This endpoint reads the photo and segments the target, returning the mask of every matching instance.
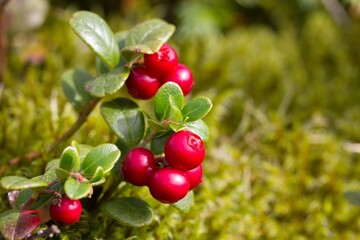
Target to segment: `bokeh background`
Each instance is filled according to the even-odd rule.
[[[196,81],[193,96],[208,96],[215,106],[205,120],[210,128],[211,138],[207,145],[207,156],[204,162],[204,182],[195,192],[195,204],[188,213],[182,213],[168,205],[162,205],[153,200],[146,188],[126,188],[124,195],[139,196],[150,203],[156,215],[151,226],[140,228],[124,227],[100,215],[91,218],[85,215],[74,231],[63,232],[59,239],[249,239],[358,239],[360,235],[360,208],[349,203],[344,196],[344,192],[360,190],[360,54],[360,2],[356,0],[122,0],[52,0],[11,0],[5,5],[6,0],[0,0],[1,11],[0,34],[0,153],[1,175],[16,174],[30,177],[41,174],[47,161],[59,155],[68,142],[61,146],[53,153],[30,162],[25,160],[9,167],[9,161],[34,150],[42,150],[68,128],[76,119],[76,113],[66,100],[61,87],[60,75],[68,68],[83,68],[95,73],[95,57],[70,29],[68,21],[74,11],[81,10],[95,11],[108,22],[114,32],[128,29],[138,23],[153,18],[161,18],[176,25],[177,29],[169,43],[178,51],[180,61],[191,68]],[[96,109],[87,122],[72,138],[82,143],[93,145],[116,140]],[[0,211],[7,209],[6,195],[1,194]],[[122,89],[119,94],[127,94]]]

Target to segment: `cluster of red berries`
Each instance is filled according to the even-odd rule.
[[[190,93],[194,85],[193,75],[190,69],[185,65],[179,63],[177,53],[172,47],[167,44],[163,44],[161,48],[156,52],[152,54],[144,54],[144,63],[137,65],[132,68],[129,76],[125,83],[128,91],[131,96],[137,99],[143,99],[143,100],[152,98],[157,92],[161,85],[165,84],[167,82],[174,82],[178,84],[185,96]]]
[[[164,148],[164,157],[155,157],[151,151],[145,148],[134,148],[127,153],[122,163],[122,172],[126,180],[132,184],[138,186],[148,186],[152,196],[159,201],[165,203],[174,203],[186,196],[188,192],[198,186],[202,181],[202,162],[205,156],[205,148],[202,140],[198,135],[186,130],[182,130],[173,134],[166,140]]]

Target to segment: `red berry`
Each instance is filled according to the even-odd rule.
[[[159,73],[157,74],[161,75],[173,69],[178,63],[178,57],[175,50],[170,46],[167,44],[163,44],[161,48],[156,52],[152,54],[145,54],[144,57],[144,63],[147,67],[153,71]]]
[[[163,84],[167,82],[173,82],[177,83],[182,90],[182,91],[184,95],[185,96],[190,93],[194,85],[194,82],[192,73],[190,69],[186,66],[182,64],[178,64],[170,71],[166,74],[160,77],[160,81],[162,85]]]
[[[138,186],[145,186],[150,175],[152,171],[156,168],[156,164],[155,159],[153,153],[149,150],[145,148],[134,148],[127,153],[122,163],[122,171],[125,179],[132,184]]]
[[[201,164],[204,158],[205,154],[205,150],[203,142],[199,136],[189,131],[183,130],[178,132],[177,132],[170,136],[167,140],[165,144],[164,149],[165,157],[169,164],[174,167],[183,170],[190,170],[195,168]]]
[[[193,169],[186,171],[185,173],[187,176],[189,180],[190,186],[190,190],[194,189],[195,188],[202,183],[202,175],[203,171],[202,169],[202,165],[200,164],[199,166]]]
[[[50,215],[52,219],[56,222],[62,223],[62,224],[66,225],[70,225],[75,223],[79,221],[82,211],[82,205],[80,201],[71,199],[65,196],[63,196],[59,204],[51,204],[50,209]]]
[[[154,198],[163,203],[174,203],[186,196],[189,190],[189,181],[185,173],[179,170],[172,168],[162,168],[154,171],[149,179],[148,186],[151,194]]]
[[[146,67],[143,65],[138,65],[133,68],[132,69],[128,78],[125,83],[128,91],[131,96],[138,99],[149,99],[153,97],[156,93],[160,86],[159,80],[158,80],[157,76]]]

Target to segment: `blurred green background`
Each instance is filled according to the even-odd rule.
[[[153,200],[146,188],[128,188],[123,194],[141,197],[150,203],[156,214],[152,225],[141,228],[132,228],[119,225],[101,215],[90,220],[86,215],[76,228],[62,234],[61,239],[291,239],[358,239],[360,235],[360,208],[349,203],[344,197],[344,192],[360,190],[360,104],[360,2],[355,0],[169,0],[76,0],[10,0],[2,15],[0,49],[0,163],[4,168],[0,175],[17,174],[31,177],[41,173],[47,161],[60,154],[67,142],[50,155],[31,162],[24,161],[15,167],[6,167],[9,160],[35,150],[42,150],[68,128],[76,119],[76,113],[67,102],[61,88],[60,76],[67,68],[84,68],[95,74],[95,57],[69,28],[68,21],[74,11],[81,9],[93,11],[106,19],[114,32],[128,29],[138,23],[153,18],[161,18],[176,25],[177,29],[169,43],[178,51],[180,60],[192,69],[195,79],[194,96],[200,95],[210,97],[215,106],[205,120],[210,128],[211,138],[207,145],[207,156],[204,162],[204,182],[195,192],[195,206],[187,213],[181,213],[173,207],[160,204]],[[86,124],[72,138],[79,142],[93,145],[116,140],[96,109]],[[0,203],[1,212],[8,208],[4,193]],[[127,94],[123,89],[119,94]]]

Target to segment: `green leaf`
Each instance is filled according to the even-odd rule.
[[[29,188],[25,189],[24,189],[20,191],[16,199],[16,204],[15,204],[17,208],[20,208],[20,206],[30,199],[32,197],[33,193],[33,191]]]
[[[360,192],[350,191],[349,192],[345,192],[344,195],[344,196],[350,203],[355,205],[360,206]]]
[[[189,191],[187,195],[184,198],[173,204],[174,207],[183,212],[188,212],[194,204],[194,195],[193,191]]]
[[[175,83],[171,82],[169,82],[164,84],[164,85],[160,87],[154,99],[154,111],[156,118],[158,121],[162,121],[166,119],[171,115],[176,117],[180,116],[178,112],[177,114],[177,109],[181,113],[180,109],[182,109],[184,102],[184,97],[180,87]]]
[[[185,123],[185,126],[192,132],[198,135],[204,142],[208,141],[209,137],[209,129],[208,127],[204,121],[200,119],[200,120],[189,122]]]
[[[53,182],[57,177],[56,173],[56,169],[59,168],[60,159],[55,159],[48,162],[45,168],[45,170],[44,174],[43,174],[41,179],[47,182],[48,183]]]
[[[96,170],[93,176],[90,181],[92,183],[96,183],[100,181],[102,181],[104,174],[104,170],[100,165]]]
[[[72,199],[80,199],[85,197],[89,197],[92,195],[93,191],[93,189],[90,183],[86,182],[80,182],[72,178],[66,180],[64,187],[65,192],[68,197]]]
[[[47,171],[57,167],[59,167],[60,161],[60,159],[54,159],[50,161],[49,161],[46,166],[45,169],[45,171]]]
[[[77,151],[79,156],[80,162],[81,163],[82,163],[86,156],[94,147],[89,145],[84,144],[80,144],[75,141],[72,141],[71,145],[76,148]]]
[[[159,155],[163,153],[164,151],[164,146],[166,141],[174,132],[170,130],[164,134],[164,133],[157,136],[151,141],[150,148],[152,152],[156,155]]]
[[[92,178],[93,176],[97,171],[98,167],[102,167],[105,173],[109,172],[111,170],[118,159],[120,155],[120,150],[113,144],[101,144],[90,151],[85,158],[82,164],[82,170],[86,178]]]
[[[211,100],[205,97],[198,97],[191,100],[183,107],[182,112],[184,119],[187,119],[187,121],[194,121],[200,119],[204,117],[208,114],[212,107],[212,103]]]
[[[118,98],[110,101],[102,103],[100,108],[103,117],[109,126],[112,130],[118,137],[123,143],[130,147],[136,146],[142,139],[144,135],[145,131],[145,123],[144,116],[140,109],[136,103],[128,99],[124,98]]]
[[[73,171],[75,172],[79,170],[80,168],[80,159],[77,151],[75,147],[71,146],[67,146],[69,147],[65,148],[60,158],[60,160],[59,167],[70,172]]]
[[[9,210],[0,214],[0,231],[5,238],[12,240],[23,239],[27,236],[39,225],[40,221],[38,214],[33,210],[25,210],[20,212],[17,210]]]
[[[85,107],[89,101],[93,98],[89,93],[85,91],[85,84],[93,77],[85,71],[77,69],[71,69],[63,73],[61,77],[63,90],[66,97],[68,101],[72,104],[75,109],[79,111]]]
[[[1,187],[8,190],[17,190],[29,188],[40,188],[47,187],[47,182],[43,180],[41,180],[41,176],[30,179],[24,177],[14,176],[8,176],[1,178],[0,183]]]
[[[123,224],[134,227],[140,227],[148,225],[152,222],[153,212],[149,205],[144,201],[140,199],[131,197],[123,197],[121,198],[115,199],[105,203],[100,206],[100,210],[111,217]]]
[[[96,78],[92,80],[87,82],[85,88],[87,92],[96,97],[102,97],[116,93],[124,84],[130,73],[130,72],[129,68],[125,67],[119,67],[110,72],[102,74],[96,77]]]
[[[56,168],[55,171],[57,177],[61,180],[65,180],[69,178],[70,176],[70,172],[61,168]]]
[[[79,11],[74,14],[70,20],[70,25],[74,32],[94,51],[97,56],[101,58],[109,67],[114,68],[118,63],[120,58],[120,54],[116,39],[113,33],[105,21],[100,17],[94,13],[86,11]]]
[[[140,53],[151,54],[159,50],[162,45],[172,36],[175,30],[175,26],[159,19],[152,19],[134,26],[128,33],[126,37],[124,47],[121,51],[128,51]]]

